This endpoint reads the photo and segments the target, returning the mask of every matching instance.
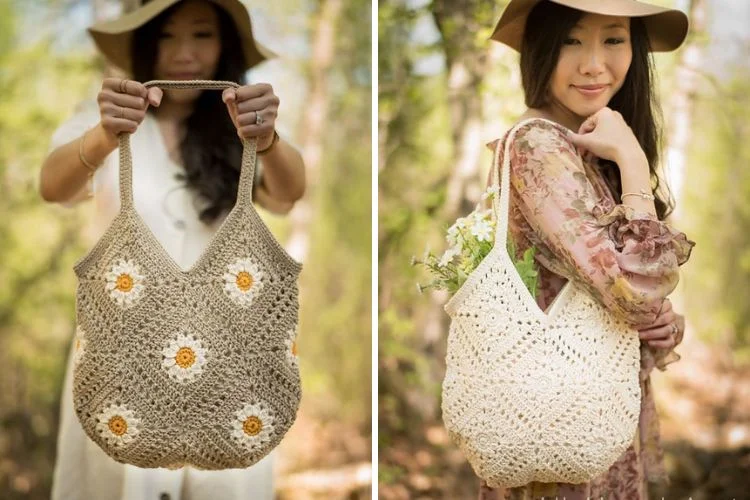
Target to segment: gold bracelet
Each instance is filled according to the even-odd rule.
[[[276,144],[279,140],[280,139],[278,134],[275,129],[272,141],[270,145],[263,149],[256,152],[257,154],[262,156],[263,155],[267,154]]]
[[[90,130],[89,128],[83,135],[79,144],[79,159],[89,171],[89,174],[91,177],[98,168],[98,166],[95,166],[85,159],[83,152],[85,139],[87,134]]]
[[[624,193],[621,195],[621,199],[625,198],[627,196],[638,196],[645,200],[649,200],[654,201],[655,197],[644,189],[641,189],[639,193]]]

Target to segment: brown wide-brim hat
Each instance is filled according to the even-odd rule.
[[[614,16],[636,17],[643,18],[653,52],[668,52],[677,49],[684,41],[687,35],[689,24],[688,16],[679,10],[666,8],[633,0],[547,0],[552,2],[585,12]],[[501,42],[520,52],[527,18],[532,8],[542,0],[512,0],[504,11],[490,39]]]
[[[131,40],[134,31],[149,22],[171,6],[183,0],[153,0],[114,20],[96,23],[87,29],[101,53],[114,64],[132,75],[131,52]],[[268,58],[276,57],[274,53],[259,43],[254,39],[250,17],[246,7],[238,0],[208,0],[225,10],[233,20],[242,44],[247,70]]]

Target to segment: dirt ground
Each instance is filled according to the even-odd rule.
[[[282,500],[362,500],[371,498],[372,484],[370,434],[370,429],[359,429],[336,422],[322,422],[311,417],[302,409],[299,414],[295,423],[280,445],[280,453],[277,462],[277,499]]]

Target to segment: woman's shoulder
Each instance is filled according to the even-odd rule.
[[[552,145],[568,145],[574,147],[569,138],[569,130],[564,126],[558,123],[548,119],[535,116],[529,117],[522,117],[510,128],[509,133],[515,129],[514,143],[518,146],[533,148],[542,147]]]
[[[577,149],[568,136],[569,130],[562,125],[548,119],[534,116],[528,117],[522,116],[499,138],[487,144],[490,149],[494,149],[499,144],[509,147],[513,154],[534,155],[543,155],[548,153],[569,154],[578,155]],[[511,144],[507,143],[512,132]]]

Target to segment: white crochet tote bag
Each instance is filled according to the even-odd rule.
[[[640,362],[638,333],[612,314],[574,282],[568,282],[547,311],[542,311],[528,291],[506,250],[509,197],[510,146],[518,129],[531,120],[525,120],[512,129],[506,140],[499,200],[497,196],[493,200],[496,228],[494,247],[444,307],[451,319],[446,358],[447,369],[442,387],[442,411],[444,423],[451,437],[465,455],[476,473],[492,487],[514,487],[533,482],[585,483],[603,473],[617,460],[633,441],[638,420],[640,404],[639,371]],[[493,173],[497,168],[502,144],[499,140],[494,154]],[[497,187],[497,175],[493,175],[493,185]]]

